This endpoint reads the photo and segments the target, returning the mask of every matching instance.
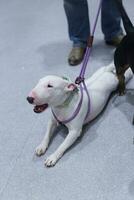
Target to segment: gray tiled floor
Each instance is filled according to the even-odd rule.
[[[88,126],[85,130],[85,134],[64,156],[57,164],[54,168],[48,169],[44,167],[43,163],[46,156],[53,152],[62,141],[66,135],[66,130],[62,127],[53,140],[47,152],[43,157],[37,158],[34,155],[34,150],[41,140],[45,131],[46,125],[49,115],[49,109],[46,113],[39,115],[34,114],[31,107],[27,104],[25,98],[29,91],[35,84],[40,77],[49,74],[66,75],[74,79],[78,74],[80,67],[74,68],[69,67],[66,60],[71,45],[68,40],[66,19],[64,13],[62,1],[36,0],[0,0],[0,90],[1,94],[0,105],[0,185],[0,200],[65,200],[114,200],[130,200],[134,199],[134,147],[133,143],[134,128],[131,123],[134,107],[134,95],[128,94],[123,97],[119,97],[113,96],[103,114]],[[93,72],[101,66],[110,62],[113,58],[113,49],[105,46],[100,28],[98,24],[96,38],[93,52],[90,64],[87,70],[86,76],[90,76]],[[134,21],[134,4],[133,0],[123,0],[128,10],[133,21]],[[96,0],[91,1],[92,10],[90,14],[93,18],[95,11]],[[129,83],[128,88],[134,88],[134,79]]]

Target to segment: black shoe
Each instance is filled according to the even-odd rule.
[[[118,35],[120,36],[115,37],[112,39],[108,41],[107,40],[105,41],[107,45],[109,45],[117,47],[120,43],[122,40],[124,36],[123,34]]]
[[[75,66],[81,63],[84,57],[85,52],[86,48],[80,47],[73,47],[69,55],[68,60],[69,65],[74,66]]]

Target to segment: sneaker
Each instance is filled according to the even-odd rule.
[[[86,48],[80,47],[73,47],[69,55],[68,60],[69,65],[74,66],[75,66],[81,63],[84,57],[85,52]]]
[[[122,40],[124,36],[125,35],[121,34],[119,36],[112,38],[114,39],[108,40],[105,41],[107,45],[109,45],[117,47],[120,43]]]

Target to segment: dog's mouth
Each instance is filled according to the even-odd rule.
[[[40,113],[44,111],[46,108],[47,110],[48,104],[44,104],[42,105],[36,105],[33,110],[34,110],[35,113]]]

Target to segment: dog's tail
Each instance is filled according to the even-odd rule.
[[[131,21],[128,16],[126,11],[123,5],[122,0],[114,0],[117,6],[121,16],[123,22],[124,28],[127,34],[133,32],[134,32],[134,27]]]

